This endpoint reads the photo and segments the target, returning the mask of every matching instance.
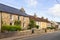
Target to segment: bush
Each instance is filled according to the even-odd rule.
[[[28,29],[36,28],[35,27],[36,24],[34,20],[30,20],[30,22],[28,26],[29,26]]]
[[[15,26],[7,25],[3,25],[2,27],[2,31],[15,31],[19,30],[20,32],[21,28],[20,26]]]
[[[39,29],[39,27],[40,26],[36,25],[36,28]]]
[[[47,29],[55,29],[55,27],[47,27]]]
[[[14,25],[21,25],[21,21],[17,20],[14,22]]]
[[[31,27],[30,23],[28,29],[32,29],[32,25]]]

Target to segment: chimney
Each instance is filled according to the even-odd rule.
[[[45,19],[48,20],[48,18]]]
[[[34,17],[37,17],[36,13],[34,13]]]
[[[44,19],[44,17],[40,17],[43,19]]]
[[[22,12],[25,12],[24,8],[23,7],[19,10]]]

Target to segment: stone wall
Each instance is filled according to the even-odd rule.
[[[2,18],[3,24],[4,24],[10,25],[11,20],[12,21],[12,25],[14,25],[14,23],[17,19],[18,20],[18,15],[14,14],[12,14],[13,19],[14,20],[10,19],[10,13],[4,12],[2,12]],[[23,25],[24,23],[24,28],[27,28],[29,23],[29,17],[21,16],[19,16],[20,19],[19,19],[21,22],[21,26],[23,29]]]
[[[3,38],[12,37],[16,36],[20,36],[31,35],[32,34],[32,30],[26,30],[22,31],[18,31],[10,32],[0,33],[0,39]],[[34,32],[34,34],[41,34],[45,33],[54,32],[54,30],[47,30],[47,32],[44,31],[46,30],[39,29],[35,29]]]
[[[30,35],[32,34],[32,30],[26,30],[24,31],[18,31],[10,32],[0,33],[0,38],[5,38],[9,37],[18,36]],[[38,34],[45,33],[45,31],[43,30],[34,30],[34,34]]]
[[[29,17],[26,17],[20,16],[20,19],[22,28],[26,28],[25,29],[28,27],[29,21]],[[23,27],[23,25],[24,25],[24,26]]]
[[[2,20],[3,24],[11,25],[10,24],[10,14],[6,12],[2,12]]]
[[[23,31],[18,31],[10,32],[0,33],[0,39],[3,38],[11,37],[15,36],[19,36],[30,35],[31,34],[31,30],[27,30]]]

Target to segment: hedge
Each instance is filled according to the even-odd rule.
[[[39,29],[39,25],[34,26],[38,29]]]
[[[55,27],[47,27],[47,29],[55,29]]]
[[[9,25],[3,25],[2,27],[2,31],[18,31],[19,30],[20,31],[21,30],[21,26],[19,26],[13,25],[15,26]]]

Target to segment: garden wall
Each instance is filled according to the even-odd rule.
[[[0,38],[5,38],[9,37],[18,36],[30,35],[32,34],[32,30],[26,30],[24,31],[18,31],[10,32],[0,33]],[[45,33],[45,30],[36,29],[35,31],[34,29],[34,34],[40,34]],[[53,32],[55,30],[47,30],[47,32]]]

